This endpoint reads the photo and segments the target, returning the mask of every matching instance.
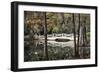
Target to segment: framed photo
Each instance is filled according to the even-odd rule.
[[[97,66],[97,7],[95,6],[89,6],[75,5],[55,4],[42,3],[22,2],[12,2],[11,5],[11,70],[14,71],[24,71],[37,70],[54,69],[71,68],[90,67]]]

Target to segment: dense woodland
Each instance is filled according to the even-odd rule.
[[[25,14],[25,25],[26,29],[28,26],[28,28],[34,30],[38,35],[38,33],[43,34],[43,32],[42,32],[44,29],[44,22],[43,24],[44,19],[46,19],[47,29],[48,34],[57,32],[58,33],[63,33],[61,32],[68,33],[73,33],[73,28],[72,30],[73,26],[73,14],[71,13],[60,13],[46,12],[48,13],[42,12],[30,12],[26,11]],[[75,23],[76,33],[77,33],[79,22],[79,16],[80,18],[80,23],[81,25],[85,25],[88,29],[85,31],[90,32],[90,15],[88,14],[79,14],[75,13],[74,15],[74,19]],[[27,34],[27,29],[24,30],[26,31],[25,34]]]
[[[35,41],[33,40],[38,39],[38,36],[42,36],[46,37],[49,34],[60,34],[64,33],[69,34],[73,34],[74,36],[74,44],[75,54],[75,58],[81,58],[79,53],[79,49],[80,45],[82,47],[89,47],[90,45],[90,14],[74,13],[64,13],[48,12],[40,12],[28,11],[24,11],[24,34],[25,38],[24,36],[25,49],[28,48],[29,48],[30,42]],[[48,52],[47,48],[46,47],[45,50],[46,58],[49,58],[47,57],[48,55],[47,51]],[[28,54],[26,50],[25,52]],[[82,57],[82,58],[86,58],[84,57]],[[77,36],[77,41],[76,39]],[[31,46],[32,44],[31,42]],[[87,55],[86,57],[87,58]]]

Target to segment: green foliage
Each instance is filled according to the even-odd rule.
[[[72,23],[73,18],[71,13],[59,13],[49,12],[45,13],[41,12],[36,12],[26,11],[25,14],[25,25],[29,26],[29,28],[30,28],[36,32],[36,33],[41,34],[41,32],[40,28],[43,27],[44,27],[44,23],[43,22],[45,18],[46,20],[47,30],[48,34],[55,33],[73,33],[73,29],[72,31],[73,27],[73,21]],[[87,29],[87,32],[90,31],[90,15],[88,14],[80,14],[80,22],[82,25],[86,25]],[[77,34],[78,25],[79,21],[77,12],[75,15],[74,13],[75,17],[74,19],[75,19],[76,28],[76,32]],[[46,17],[44,17],[44,14],[46,14]],[[26,30],[28,29],[26,28],[25,28]],[[44,31],[44,29],[41,30]]]
[[[58,27],[54,27],[52,31],[53,33],[57,33],[59,31]]]

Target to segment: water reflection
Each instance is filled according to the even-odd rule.
[[[25,45],[24,48],[24,61],[35,61],[44,60],[42,59],[43,57],[43,53],[44,45],[44,41],[41,41],[35,40],[33,41],[32,41],[28,44],[30,45]]]
[[[48,60],[61,60],[68,59],[68,60],[72,59],[76,59],[75,56],[74,50],[73,41],[65,42],[61,42],[51,41],[47,41],[47,48],[48,56]],[[45,60],[44,55],[45,54],[44,49],[44,41],[43,40],[41,41],[35,40],[33,41],[35,42],[31,41],[27,44],[25,42],[25,46],[24,49],[25,47],[24,52],[24,60],[25,62],[30,61],[44,61]],[[90,58],[90,47],[80,47],[79,50],[80,57],[77,59],[85,59]]]

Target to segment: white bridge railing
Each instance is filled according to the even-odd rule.
[[[48,34],[47,37],[72,37],[74,35],[72,34],[67,34],[63,33],[61,34]]]
[[[61,39],[62,38],[63,39],[67,39],[74,40],[74,35],[72,34],[48,34],[47,37],[48,40],[52,40],[52,41],[58,38]],[[44,39],[46,37],[42,35],[43,36],[39,36],[40,39]],[[77,34],[76,36],[76,41],[77,39]]]

